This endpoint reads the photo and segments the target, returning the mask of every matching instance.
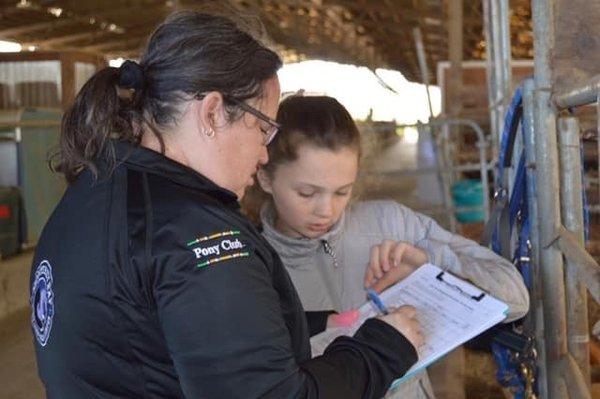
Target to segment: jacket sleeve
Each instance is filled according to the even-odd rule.
[[[493,296],[508,304],[509,312],[505,322],[509,322],[523,317],[529,309],[529,295],[519,272],[511,263],[489,249],[459,235],[453,234],[439,226],[433,219],[397,204],[396,208],[402,225],[400,235],[401,237],[410,237],[413,244],[423,249],[428,253],[430,262],[449,271],[458,276],[470,281]]]
[[[388,324],[378,319],[368,319],[359,329],[352,338],[343,336],[336,339],[326,349],[323,355],[301,364],[300,367],[311,375],[319,393],[318,398],[382,398],[385,394],[394,380],[405,374],[408,369],[418,360],[417,352],[409,341]]]
[[[415,350],[405,338],[390,326],[379,320],[372,320],[364,324],[354,337],[341,337],[329,346],[322,356],[312,359],[299,359],[293,349],[290,327],[284,319],[279,294],[272,284],[269,267],[256,251],[248,250],[249,256],[232,257],[203,266],[197,261],[193,251],[186,247],[186,240],[176,248],[164,248],[160,257],[154,257],[153,294],[157,309],[157,315],[184,394],[190,398],[208,397],[247,398],[381,398],[393,380],[404,374],[417,358]]]
[[[329,315],[337,313],[330,309],[329,311],[306,311],[305,315],[308,326],[309,332],[309,336],[313,336],[325,330],[327,326],[327,322]]]

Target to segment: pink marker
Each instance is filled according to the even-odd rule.
[[[330,319],[331,327],[348,327],[356,323],[359,317],[359,313],[358,310],[348,310],[350,311],[343,312],[339,314],[331,314]]]

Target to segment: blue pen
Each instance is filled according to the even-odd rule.
[[[369,298],[376,306],[379,310],[381,312],[385,315],[389,313],[387,308],[377,293],[371,288],[366,288],[367,295]]]

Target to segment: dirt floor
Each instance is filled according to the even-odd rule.
[[[26,399],[41,398],[45,397],[43,387],[37,375],[32,337],[29,327],[29,309],[27,308],[13,314],[0,322],[0,399]]]

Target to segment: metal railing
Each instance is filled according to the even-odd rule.
[[[484,31],[486,44],[487,64],[488,73],[487,75],[489,108],[490,112],[490,128],[493,158],[497,158],[504,117],[510,101],[512,75],[511,66],[511,52],[509,18],[509,0],[482,0],[484,23]]]
[[[563,210],[563,216],[565,220],[565,226],[560,226],[555,235],[557,239],[556,244],[563,252],[568,261],[573,262],[577,272],[577,276],[581,284],[587,287],[595,301],[600,303],[600,265],[588,254],[583,245],[583,224],[578,219],[582,216],[581,196],[582,186],[580,173],[576,172],[581,170],[581,157],[579,149],[579,138],[580,130],[577,117],[559,117],[559,136],[564,143],[563,146],[572,148],[568,157],[563,157],[562,167],[565,169],[564,176],[561,183],[566,186],[570,193],[564,196],[568,198],[579,197],[576,204],[572,199]],[[600,129],[600,76],[596,76],[585,84],[554,95],[551,99],[558,110],[572,108],[596,103],[598,107],[598,125]]]
[[[532,9],[534,36],[534,81],[526,84],[526,95],[529,100],[524,102],[524,112],[529,114],[533,128],[533,150],[531,167],[536,178],[535,205],[540,216],[536,228],[539,235],[534,247],[540,264],[536,266],[538,283],[542,287],[532,299],[533,310],[542,322],[537,327],[538,344],[545,354],[540,363],[543,373],[540,377],[540,392],[542,399],[591,398],[589,366],[589,340],[586,313],[586,287],[595,301],[600,301],[600,267],[583,246],[583,212],[581,162],[578,120],[572,116],[560,117],[557,110],[596,103],[600,92],[600,79],[596,77],[583,86],[571,88],[551,96],[553,89],[551,66],[555,34],[554,11],[554,0],[532,0]]]
[[[494,166],[493,162],[487,160],[487,151],[489,143],[481,127],[475,122],[469,119],[438,118],[430,120],[428,123],[406,124],[395,125],[399,128],[416,128],[421,134],[428,129],[435,133],[432,138],[435,145],[436,163],[435,167],[407,169],[385,172],[376,172],[378,176],[389,178],[403,178],[412,176],[437,175],[442,194],[443,206],[435,209],[428,209],[426,213],[435,214],[439,213],[447,217],[448,227],[453,233],[457,231],[457,223],[455,215],[457,212],[480,211],[484,212],[484,221],[489,220],[490,210],[488,171],[493,170]],[[451,187],[455,180],[453,176],[463,172],[479,172],[483,195],[483,205],[469,206],[455,206],[451,193]],[[444,129],[450,126],[465,126],[469,128],[476,134],[477,138],[475,145],[478,150],[479,162],[475,163],[454,164],[450,162],[447,149],[452,135],[466,133],[466,130],[454,129]]]

